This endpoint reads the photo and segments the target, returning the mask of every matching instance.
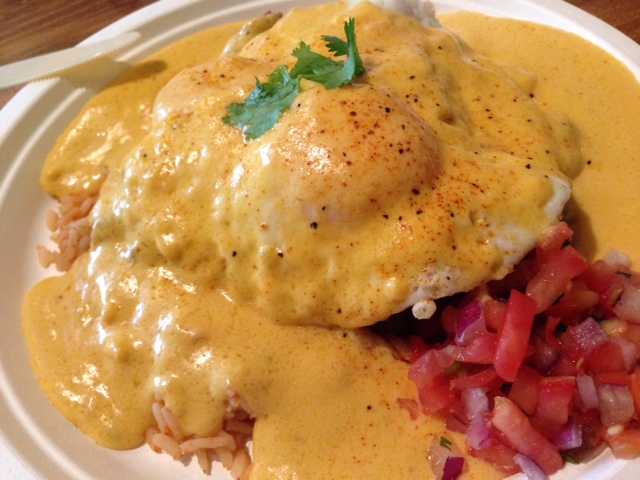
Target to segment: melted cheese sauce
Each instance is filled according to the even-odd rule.
[[[275,216],[287,202],[308,198],[296,219],[304,229],[295,235],[319,235],[329,248],[350,248],[330,224],[333,217],[375,216],[386,228],[372,227],[362,235],[382,235],[390,249],[361,250],[364,256],[396,255],[414,235],[398,236],[403,231],[418,232],[418,219],[397,220],[403,210],[375,188],[358,200],[358,192],[339,188],[354,175],[365,175],[376,186],[380,175],[392,177],[391,192],[404,191],[403,204],[413,211],[429,208],[418,201],[443,174],[444,162],[476,152],[484,159],[460,175],[476,178],[484,191],[505,189],[504,184],[490,183],[492,176],[517,177],[503,166],[507,156],[520,172],[531,172],[525,192],[543,191],[535,200],[542,209],[553,195],[552,185],[540,178],[550,173],[564,179],[555,169],[555,161],[571,176],[582,169],[571,146],[578,135],[562,116],[544,117],[535,102],[551,112],[567,112],[578,128],[584,158],[592,161],[578,177],[574,203],[590,214],[587,191],[600,181],[593,171],[630,167],[633,157],[617,156],[626,141],[617,136],[600,137],[605,125],[619,121],[632,139],[639,126],[632,109],[603,110],[591,121],[588,106],[566,108],[566,97],[552,94],[558,84],[568,87],[583,66],[570,63],[560,72],[549,68],[562,60],[536,48],[537,40],[564,45],[577,58],[593,60],[603,71],[599,88],[626,82],[626,97],[638,98],[639,87],[617,63],[591,45],[555,30],[513,21],[491,21],[493,37],[481,37],[487,20],[455,14],[445,20],[465,35],[475,48],[500,61],[522,65],[530,73],[514,70],[519,86],[497,74],[494,66],[470,53],[445,31],[430,33],[434,56],[443,48],[465,49],[464,63],[479,64],[525,105],[524,111],[505,104],[478,103],[475,110],[460,111],[450,95],[465,98],[462,90],[425,83],[435,63],[384,63],[366,38],[379,38],[382,47],[392,34],[417,35],[415,23],[393,15],[391,25],[378,19],[367,33],[358,26],[360,50],[382,67],[370,69],[369,75],[399,79],[385,88],[410,102],[438,103],[439,109],[422,109],[420,118],[378,90],[361,101],[357,86],[329,93],[307,84],[294,113],[319,122],[295,123],[285,114],[280,126],[267,134],[260,161],[281,166],[274,178],[261,177],[247,160],[241,174],[222,161],[205,171],[193,168],[215,152],[213,144],[195,151],[175,131],[204,128],[192,113],[201,109],[199,87],[223,98],[222,105],[251,91],[255,69],[269,73],[301,38],[296,33],[270,61],[220,60],[222,65],[237,76],[233,81],[213,76],[211,66],[190,69],[157,99],[155,124],[150,120],[154,97],[180,69],[212,60],[210,52],[221,52],[237,25],[198,34],[159,53],[144,64],[167,65],[166,70],[150,76],[135,68],[128,77],[96,97],[58,143],[42,171],[43,188],[57,197],[76,191],[77,185],[102,194],[96,209],[92,250],[78,259],[68,273],[37,284],[25,302],[24,327],[34,369],[45,392],[67,418],[103,446],[120,449],[139,446],[144,430],[153,423],[150,404],[159,393],[189,434],[209,435],[220,431],[228,387],[241,394],[256,415],[253,478],[293,478],[316,479],[357,478],[431,478],[426,452],[443,434],[464,446],[437,417],[410,418],[397,399],[416,397],[415,387],[407,378],[408,365],[396,360],[382,340],[364,330],[278,324],[267,319],[270,301],[291,309],[291,299],[275,296],[256,306],[245,300],[281,275],[289,275],[280,260],[321,263],[324,252],[282,250],[265,251],[260,264],[239,257],[258,243],[256,231],[243,240],[235,210],[221,208],[213,221],[201,198],[215,198],[210,189],[227,190],[226,196],[278,189],[286,168],[299,172],[265,218],[247,208],[242,220],[296,230]],[[335,138],[357,130],[352,110],[363,131],[362,157],[387,146],[364,132],[377,128],[367,113],[388,107],[396,114],[382,117],[399,135],[392,137],[416,149],[401,172],[390,163],[374,173],[356,164],[357,174],[348,170],[341,153],[358,155],[358,147]],[[589,234],[587,248],[619,245],[623,232],[589,217],[578,217],[576,226]],[[379,318],[390,310],[361,312],[362,297],[350,302],[329,297],[322,318]],[[339,158],[332,162],[303,166],[287,164],[304,146],[305,135]],[[463,478],[498,479],[500,474],[473,458]],[[308,19],[333,18],[332,7],[298,11],[298,25],[312,24]],[[509,30],[527,29],[527,42],[515,56],[500,57],[497,52],[525,35]],[[322,33],[341,36],[342,17],[328,30],[326,24],[307,34],[312,45]],[[576,104],[603,104],[597,90],[589,83]],[[230,228],[229,243],[206,244],[222,224]],[[498,133],[516,118],[523,119],[523,129],[508,139]],[[214,179],[235,177],[250,178],[246,192]],[[293,130],[285,153],[264,146]],[[407,298],[408,283],[388,296],[393,306]],[[235,131],[218,138],[228,148],[259,149],[254,145],[233,148]],[[316,311],[297,298],[295,315],[312,315]],[[493,252],[482,262],[495,264],[495,273],[506,266]],[[544,218],[528,212],[519,221],[544,225]],[[244,48],[258,56],[262,51],[262,36]],[[356,279],[368,266],[346,264]],[[166,148],[155,165],[148,160],[160,145]],[[376,9],[362,4],[357,15],[373,16]],[[443,216],[463,217],[453,203]],[[339,198],[324,196],[329,188],[344,192]],[[245,276],[251,267],[260,272],[255,281]],[[237,258],[239,267],[215,268]],[[394,162],[406,159],[395,144]],[[348,119],[334,127],[336,111]],[[483,86],[480,91],[490,99],[497,94]],[[181,213],[193,210],[203,213],[191,218]],[[126,153],[151,133],[131,156]],[[482,196],[497,205],[503,197]],[[217,123],[221,113],[214,109],[211,121]],[[309,279],[293,277],[291,287]],[[111,171],[104,185],[103,164]],[[271,34],[288,35],[279,26]],[[340,289],[346,285],[343,277],[336,278]],[[332,175],[312,175],[327,168]],[[408,81],[421,74],[420,85]],[[310,296],[325,292],[322,284]]]
[[[569,193],[569,183],[557,165],[572,164],[579,154],[557,142],[558,129],[518,85],[492,64],[475,55],[444,29],[426,31],[417,21],[364,3],[350,9],[345,5],[293,11],[263,35],[258,36],[241,51],[242,57],[229,56],[180,73],[157,95],[151,132],[124,162],[120,173],[108,176],[94,212],[93,248],[116,237],[137,260],[154,264],[161,256],[194,276],[192,282],[222,288],[236,300],[252,303],[261,315],[280,323],[330,325],[352,328],[373,324],[420,301],[429,302],[504,276],[537,243],[548,223],[556,219]],[[240,101],[254,88],[256,76],[264,78],[279,65],[292,60],[290,53],[302,41],[321,51],[321,34],[339,35],[348,14],[360,20],[359,47],[369,72],[353,85],[330,91],[316,84],[305,84],[294,105],[268,133],[247,143],[241,131],[223,124],[227,105]]]
[[[637,78],[620,62],[602,49],[575,35],[563,33],[533,23],[508,21],[465,12],[442,16],[442,24],[458,33],[477,51],[500,63],[518,66],[528,72],[534,72],[532,87],[537,102],[548,112],[561,112],[571,119],[579,133],[585,168],[573,182],[572,197],[567,209],[567,220],[575,231],[574,245],[591,260],[602,258],[612,247],[630,256],[635,266],[640,265],[640,252],[636,240],[640,234],[640,192],[637,187],[640,183],[640,150],[637,143],[640,138],[640,123],[637,118],[640,107],[640,91]]]

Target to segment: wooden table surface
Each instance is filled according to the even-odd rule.
[[[56,50],[71,47],[112,22],[134,11],[152,3],[151,0],[0,0],[0,65]],[[567,0],[567,2],[577,6],[605,21],[640,43],[640,0]],[[0,107],[1,109],[20,88],[0,91]]]

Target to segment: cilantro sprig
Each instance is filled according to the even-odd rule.
[[[256,87],[243,103],[233,103],[227,107],[227,114],[223,119],[224,123],[244,130],[245,140],[258,138],[272,128],[278,121],[282,112],[288,110],[299,93],[302,78],[321,84],[327,89],[335,89],[350,83],[365,72],[364,66],[356,44],[355,19],[351,17],[344,25],[346,41],[334,36],[322,36],[328,50],[336,57],[347,57],[346,61],[336,60],[312,51],[309,45],[303,42],[291,53],[298,60],[291,70],[284,64],[271,73],[266,83],[262,83],[256,78]]]

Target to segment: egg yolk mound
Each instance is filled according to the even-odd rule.
[[[140,245],[146,245],[145,257],[164,257],[199,283],[226,290],[232,298],[253,304],[261,314],[279,323],[332,325],[350,328],[373,324],[413,304],[418,317],[428,317],[434,299],[464,291],[504,275],[539,241],[546,226],[558,218],[570,192],[569,181],[560,169],[580,157],[574,150],[557,140],[563,133],[556,120],[548,117],[529,99],[529,92],[500,69],[473,53],[446,29],[424,29],[417,21],[367,4],[339,11],[291,36],[303,13],[292,12],[266,33],[255,38],[236,55],[183,71],[157,96],[152,132],[104,185],[95,213],[94,243],[121,238],[120,248],[132,252]],[[280,64],[292,64],[291,52],[301,40],[322,52],[321,35],[338,35],[348,14],[357,18],[357,41],[367,71],[351,85],[334,90],[309,82],[272,130],[251,142],[222,121],[228,105],[243,100],[259,78],[265,78]]]

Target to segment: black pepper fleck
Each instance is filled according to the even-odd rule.
[[[310,225],[311,228],[313,229],[317,229],[318,225],[317,222],[312,222]]]

